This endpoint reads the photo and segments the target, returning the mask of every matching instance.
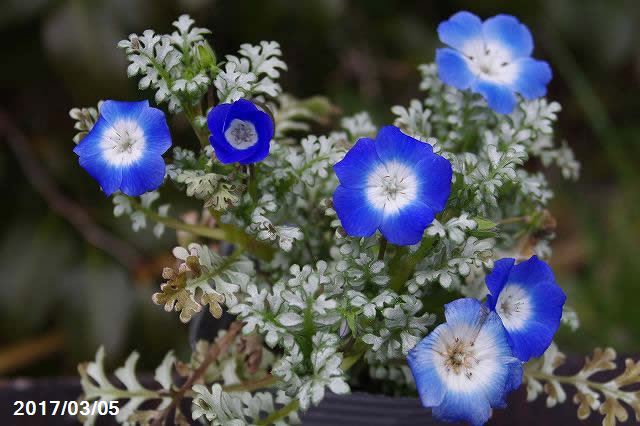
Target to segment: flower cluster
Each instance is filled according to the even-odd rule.
[[[424,405],[433,408],[434,415],[442,420],[455,421],[464,420],[475,425],[482,425],[490,418],[491,408],[504,408],[507,394],[520,386],[522,379],[522,363],[527,361],[533,356],[540,356],[548,348],[559,325],[566,296],[556,284],[552,272],[547,264],[534,256],[527,261],[514,265],[514,259],[502,259],[496,262],[493,271],[485,278],[490,292],[485,306],[475,299],[465,298],[449,303],[445,308],[446,323],[439,326],[411,351],[407,360],[414,375],[417,387]]]
[[[579,322],[547,263],[555,222],[546,206],[553,195],[542,171],[555,164],[566,178],[576,179],[580,168],[567,144],[555,145],[552,131],[560,106],[543,98],[551,75],[548,64],[531,58],[533,43],[529,30],[514,17],[499,15],[483,22],[470,12],[460,12],[441,24],[437,33],[447,46],[436,51],[436,63],[421,65],[423,97],[390,109],[396,119],[380,129],[365,111],[340,119],[340,127],[324,135],[309,134],[312,122],[328,123],[338,109],[322,96],[302,100],[283,94],[278,78],[286,68],[278,42],[245,43],[220,66],[204,30],[183,14],[170,35],[148,30],[120,42],[129,59],[128,75],[139,76],[140,89],[154,89],[156,104],[167,104],[169,114],[183,114],[194,131],[193,145],[174,146],[164,113],[147,102],[104,101],[95,108],[72,109],[79,162],[113,200],[115,216],[129,215],[135,232],[152,223],[156,235],[173,228],[178,243],[153,301],[185,322],[199,322],[202,315],[236,317],[232,325],[213,342],[198,343],[189,362],[180,362],[170,353],[154,375],[157,386],[143,387],[135,377],[136,353],[115,373],[123,386],[112,383],[104,371],[102,350],[94,362],[79,367],[87,399],[128,400],[116,420],[129,424],[164,423],[171,412],[175,424],[188,424],[183,398],[191,398],[191,418],[212,424],[286,424],[300,421],[296,412],[317,405],[328,391],[345,394],[354,383],[380,382],[375,386],[399,395],[415,391],[438,419],[484,424],[494,408],[504,407],[506,395],[525,381],[532,398],[544,390],[552,403],[564,401],[562,384],[576,384],[580,418],[597,408],[610,423],[623,418],[620,400],[637,408],[637,396],[623,388],[640,380],[638,364],[628,359],[626,373],[605,386],[591,379],[591,374],[612,367],[610,352],[597,352],[579,375],[558,377],[554,371],[558,355],[552,340],[562,322],[574,329]],[[190,200],[173,206],[165,200],[166,185]],[[446,304],[444,323],[436,315],[455,293],[463,297]],[[527,163],[534,157],[543,169]]]

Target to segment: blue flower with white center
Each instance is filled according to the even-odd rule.
[[[126,102],[107,100],[100,106],[100,116],[92,129],[73,150],[79,157],[79,163],[100,185],[105,194],[109,195],[119,190],[128,196],[138,196],[156,189],[162,184],[165,174],[165,163],[162,156],[171,146],[171,137],[164,113],[160,110],[149,106],[148,101]]]
[[[497,15],[483,22],[474,14],[464,11],[455,14],[448,20],[440,23],[437,30],[440,40],[451,47],[438,49],[436,55],[439,78],[447,84],[462,90],[469,89],[482,95],[494,111],[504,114],[511,113],[517,103],[516,92],[528,100],[534,99],[545,95],[547,85],[553,76],[548,63],[531,58],[533,47],[533,40],[528,28],[511,15]]]
[[[341,161],[334,165],[334,170],[340,182],[333,196],[334,207],[345,231],[351,236],[366,237],[371,236],[378,229],[389,242],[399,245],[411,245],[419,242],[426,228],[433,220],[436,215],[444,209],[451,190],[452,167],[449,161],[433,152],[432,146],[404,134],[396,126],[386,126],[380,130],[375,140],[364,138],[358,140]]]
[[[550,345],[560,323],[566,296],[562,290],[556,283],[552,270],[547,263],[534,256],[528,260],[515,265],[515,259],[507,258],[495,262],[493,271],[486,277],[486,283],[490,293],[487,297],[487,306],[499,315],[508,333],[508,338],[513,350],[514,356],[525,362],[531,358],[541,356]]]
[[[261,161],[269,155],[270,142],[274,134],[274,126],[272,118],[266,113],[258,109],[256,105],[246,99],[240,99],[231,104],[219,104],[209,112],[207,119],[208,127],[211,133],[210,142],[215,151],[217,157],[221,163],[226,164],[238,162],[244,165]]]
[[[504,408],[507,394],[520,386],[522,379],[522,363],[512,355],[506,333],[498,315],[474,299],[462,298],[445,305],[446,323],[441,324],[410,351],[407,360],[415,381],[419,395],[424,406],[432,409],[433,415],[438,419],[451,422],[465,421],[473,425],[482,425],[490,418],[492,408]]]

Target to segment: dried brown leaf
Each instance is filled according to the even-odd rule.
[[[617,421],[624,422],[628,419],[628,414],[626,410],[620,403],[617,399],[607,396],[605,401],[600,407],[599,412],[605,416],[603,420],[603,426],[615,426],[617,423]]]
[[[595,348],[592,357],[585,357],[585,364],[580,373],[583,376],[587,377],[601,371],[608,371],[616,368],[615,357],[616,359],[616,353],[614,349],[610,348]]]

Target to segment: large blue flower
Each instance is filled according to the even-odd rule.
[[[100,116],[92,129],[75,148],[74,152],[79,156],[79,164],[97,181],[108,196],[118,190],[129,196],[137,196],[157,188],[163,183],[165,172],[165,165],[162,155],[171,147],[171,137],[164,113],[160,110],[149,106],[148,101],[126,102],[107,100],[100,106]]]
[[[438,27],[439,40],[451,47],[438,49],[436,55],[439,78],[444,82],[461,90],[469,89],[484,96],[491,108],[497,112],[505,114],[513,110],[517,102],[515,92],[519,93],[528,100],[546,95],[546,87],[552,77],[551,69],[546,62],[532,59],[533,41],[528,28],[511,15],[497,15],[483,22],[474,14],[462,11],[455,14],[448,20],[441,23]]]
[[[551,343],[560,323],[566,296],[560,287],[556,284],[552,270],[546,263],[533,256],[528,260],[515,265],[515,259],[507,258],[495,262],[494,269],[486,278],[486,283],[490,293],[487,297],[487,305],[499,315],[507,331],[509,340],[515,356],[526,362],[532,357],[538,357],[542,355]]]
[[[342,160],[333,166],[340,182],[333,196],[334,207],[343,227],[349,235],[363,237],[371,236],[378,228],[389,242],[400,245],[411,245],[420,241],[425,229],[433,220],[436,215],[444,209],[451,190],[452,167],[449,161],[433,152],[431,145],[419,141],[402,133],[396,126],[386,126],[380,130],[375,140],[365,138],[359,139]]]
[[[219,104],[209,112],[207,119],[208,126],[211,133],[210,142],[219,160],[224,164],[234,163],[247,164],[259,162],[265,158],[269,152],[270,142],[274,134],[274,122],[268,114],[260,110],[251,101],[241,99],[231,104]]]
[[[504,408],[506,394],[520,386],[522,378],[522,363],[513,356],[507,339],[506,332],[497,314],[488,309],[475,299],[465,298],[451,302],[445,306],[446,323],[441,324],[411,350],[406,360],[411,370],[423,405],[432,408],[433,415],[440,420],[449,421],[465,421],[473,425],[482,425],[490,418],[492,408]]]

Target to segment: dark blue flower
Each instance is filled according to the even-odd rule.
[[[411,350],[406,360],[411,370],[423,405],[432,409],[433,415],[440,420],[449,421],[465,421],[473,425],[482,425],[490,418],[492,408],[505,408],[505,398],[508,393],[520,386],[522,378],[522,363],[512,355],[505,330],[497,314],[491,311],[475,299],[463,298],[445,305],[446,323],[441,324]]]
[[[221,163],[226,164],[238,162],[242,164],[256,163],[266,158],[269,153],[270,142],[274,134],[274,125],[270,116],[256,107],[251,101],[241,99],[231,104],[219,104],[209,112],[207,119],[208,126],[211,133],[210,142],[215,151],[217,157]]]
[[[371,236],[378,228],[389,242],[400,245],[411,245],[420,241],[425,229],[433,220],[436,215],[444,209],[451,190],[452,167],[449,161],[433,152],[431,145],[417,140],[402,133],[396,126],[386,126],[380,130],[375,140],[363,137],[355,144],[341,161],[333,166],[340,182],[333,196],[334,207],[343,227],[349,235],[363,237]]]
[[[497,15],[483,22],[474,14],[467,12],[459,12],[438,26],[439,40],[451,47],[438,49],[436,55],[439,78],[444,82],[461,90],[468,89],[480,94],[485,98],[492,109],[499,113],[510,113],[516,105],[516,92],[528,100],[534,99],[545,95],[547,85],[552,77],[551,69],[546,62],[532,59],[533,41],[528,28],[511,15]]]
[[[73,150],[79,157],[79,163],[93,178],[97,180],[105,193],[109,195],[119,190],[130,196],[138,196],[146,192],[154,190],[163,183],[165,172],[165,165],[162,155],[171,147],[171,137],[164,113],[160,110],[149,106],[148,101],[126,102],[107,100],[100,106],[100,115],[95,125]]]
[[[553,273],[548,264],[534,256],[528,260],[515,265],[515,259],[507,258],[495,262],[494,269],[486,278],[486,283],[490,293],[487,297],[487,306],[499,315],[507,331],[509,340],[515,356],[525,362],[531,358],[541,356],[550,345],[560,323],[566,296],[560,287],[556,284]]]

